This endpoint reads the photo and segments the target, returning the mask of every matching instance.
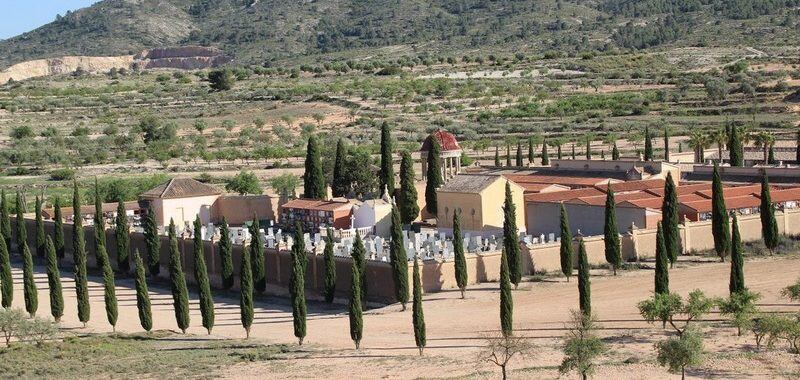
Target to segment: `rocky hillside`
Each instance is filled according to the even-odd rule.
[[[538,51],[551,50],[570,53],[615,48],[641,49],[669,45],[689,46],[776,45],[798,45],[799,0],[397,0],[104,0],[90,7],[70,13],[31,32],[0,42],[0,67],[27,60],[71,55],[90,56],[134,55],[140,50],[165,46],[198,45],[218,47],[242,63],[267,63],[274,60],[308,60],[323,54],[345,58],[373,56],[383,47],[392,47],[392,51],[466,53],[481,49],[486,53],[497,51]]]

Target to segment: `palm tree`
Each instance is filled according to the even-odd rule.
[[[774,144],[775,140],[775,136],[771,132],[765,131],[759,131],[754,134],[753,137],[756,147],[759,147],[763,149],[763,155],[764,165],[768,165],[768,156],[769,148]]]
[[[718,148],[718,162],[722,163],[722,155],[723,149],[726,145],[728,140],[728,136],[726,131],[724,127],[722,127],[712,132],[709,136],[709,143],[716,143]]]
[[[704,158],[704,150],[708,145],[710,140],[707,135],[700,131],[695,130],[690,133],[689,139],[687,143],[694,151],[695,157],[695,162],[703,162]]]

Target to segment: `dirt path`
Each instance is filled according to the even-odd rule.
[[[361,351],[353,351],[348,331],[348,320],[344,306],[309,305],[307,351],[290,359],[241,364],[225,370],[221,375],[233,378],[341,377],[362,378],[468,377],[473,378],[495,377],[494,369],[484,364],[476,364],[475,355],[483,344],[482,336],[499,328],[497,283],[470,286],[466,300],[460,300],[458,292],[450,291],[426,295],[424,305],[428,343],[423,359],[418,357],[411,326],[411,311],[401,312],[398,304],[368,311],[364,318],[364,338]],[[665,378],[671,376],[654,362],[653,343],[666,335],[663,329],[643,323],[636,310],[636,303],[648,297],[653,286],[652,270],[635,270],[614,277],[598,270],[592,277],[592,303],[602,325],[601,336],[605,337],[610,349],[597,373],[596,378]],[[533,354],[513,362],[512,378],[558,378],[557,366],[561,359],[560,342],[570,310],[577,307],[577,281],[550,280],[524,283],[514,294],[515,329],[519,335],[529,338],[536,346]],[[735,330],[718,322],[710,322],[715,327],[706,329],[706,348],[713,353],[702,368],[688,372],[690,376],[759,378],[792,377],[800,373],[800,359],[782,349],[768,352],[754,352],[752,336],[736,337]],[[762,294],[763,310],[795,311],[799,308],[779,296],[780,289],[792,283],[800,274],[800,258],[778,258],[749,260],[745,268],[748,288]],[[670,276],[671,290],[684,294],[699,288],[711,296],[727,295],[729,263],[680,263]],[[266,342],[293,343],[291,311],[287,300],[268,297],[258,302],[252,334],[254,338]],[[86,330],[79,329],[71,273],[65,273],[64,286],[66,309],[62,327],[79,331],[111,331],[105,316],[101,279],[92,276],[90,283],[92,320]],[[216,325],[212,338],[243,338],[244,333],[239,323],[238,294],[216,294]],[[140,331],[131,279],[117,280],[120,314],[117,331]],[[169,290],[161,285],[151,287],[154,329],[176,329]],[[40,271],[36,276],[39,292],[39,315],[49,315],[46,275]],[[191,334],[204,335],[196,298],[191,298]],[[15,307],[24,308],[21,273],[18,266],[15,271]]]

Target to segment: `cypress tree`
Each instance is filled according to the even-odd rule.
[[[201,313],[202,325],[206,328],[209,335],[210,335],[214,326],[215,317],[214,304],[209,281],[203,246],[204,245],[201,234],[201,222],[198,214],[194,222],[193,245],[194,270],[195,280],[198,286],[199,300],[199,305]]]
[[[743,166],[743,147],[739,133],[740,133],[738,129],[735,125],[731,125],[730,140],[728,148],[729,150],[730,165],[732,166],[739,167]]]
[[[43,259],[46,257],[46,235],[44,230],[44,226],[42,216],[42,202],[40,197],[36,195],[35,204],[35,236],[36,252],[38,258]]]
[[[607,189],[607,196],[605,206],[604,242],[605,246],[605,256],[606,260],[612,267],[615,276],[617,273],[617,269],[622,265],[620,241],[616,218],[614,193],[609,182]]]
[[[21,193],[18,191],[16,194],[16,231],[17,229],[16,240],[19,253],[22,251],[22,246],[27,244],[27,228],[24,217],[24,206]]]
[[[250,228],[251,239],[250,244],[253,277],[254,283],[254,289],[259,293],[263,293],[266,289],[266,278],[264,258],[264,248],[259,229],[259,223],[255,215]],[[299,236],[302,240],[302,231]]]
[[[75,282],[77,301],[78,317],[85,327],[90,318],[90,304],[88,291],[87,274],[87,257],[85,245],[85,237],[82,221],[80,195],[78,189],[76,180],[73,183],[73,212],[74,216],[73,227],[73,255],[75,267]]]
[[[350,190],[350,184],[348,183],[345,165],[345,161],[347,153],[347,149],[342,138],[339,138],[337,142],[334,165],[331,187],[332,187],[332,193],[334,197],[343,197],[347,195]]]
[[[249,337],[254,315],[253,304],[253,287],[252,266],[250,262],[250,254],[249,250],[243,249],[241,254],[240,273],[240,315],[242,325],[246,332],[246,338],[250,338]]]
[[[332,303],[335,297],[336,277],[336,265],[334,255],[334,240],[333,233],[331,228],[327,228],[327,236],[325,240],[325,246],[323,255],[324,263],[324,286],[323,293],[325,302]]]
[[[148,288],[146,280],[146,271],[141,257],[137,248],[134,252],[133,257],[135,269],[135,283],[137,303],[138,314],[141,326],[145,331],[150,332],[152,328],[152,321],[151,302],[149,297]]]
[[[506,145],[506,157],[505,155],[506,161],[506,165],[507,167],[511,167],[512,166],[511,155],[511,146],[508,142]]]
[[[572,235],[569,227],[568,216],[563,203],[560,205],[560,260],[561,270],[569,283],[570,276],[572,275],[573,265],[573,258]]]
[[[557,159],[559,159],[559,160],[563,159],[562,152],[562,146],[560,142],[557,146]]]
[[[712,230],[715,246],[715,251],[723,263],[730,250],[731,238],[729,226],[729,216],[725,204],[721,179],[718,170],[716,162],[713,170],[712,193]],[[735,135],[735,127],[733,132]]]
[[[763,239],[766,247],[772,252],[776,249],[779,243],[779,235],[778,228],[775,216],[775,207],[771,200],[771,197],[768,178],[766,172],[762,175],[761,194],[760,218],[761,222]]]
[[[652,137],[649,130],[649,127],[645,127],[645,139],[644,156],[644,160],[647,161],[652,161],[654,157],[653,152]]]
[[[383,191],[385,188],[388,194],[394,194],[395,188],[395,182],[393,164],[393,144],[391,138],[391,132],[388,123],[384,121],[381,126],[381,144],[380,148],[381,156],[379,179],[380,190]]]
[[[10,214],[7,197],[4,189],[0,191],[0,211],[0,231],[5,239],[6,248],[9,252],[11,249],[11,244],[12,232],[10,218]]]
[[[115,284],[114,273],[105,247],[101,243],[97,248],[96,254],[98,263],[100,263],[102,269],[104,293],[105,308],[108,322],[111,324],[114,331],[118,317],[118,305],[115,292]]]
[[[35,283],[33,269],[33,258],[28,246],[27,242],[23,241],[21,245],[21,249],[23,261],[23,272],[24,294],[25,307],[31,318],[33,318],[38,308],[38,291]]]
[[[0,246],[0,296],[2,303],[2,307],[5,309],[10,309],[13,299],[13,279],[11,271],[10,259],[9,252],[5,243],[3,242]],[[6,239],[5,238],[0,231],[0,238]]]
[[[392,215],[390,251],[390,255],[395,293],[397,301],[401,303],[403,311],[405,310],[409,295],[408,286],[408,260],[406,251],[403,242],[403,238],[399,213],[395,205],[392,209]]]
[[[575,151],[576,146],[576,142],[574,141],[573,140],[571,154],[571,159],[574,160],[576,159],[576,149]]]
[[[361,295],[360,290],[361,286],[360,281],[361,276],[354,260],[352,267],[352,275],[351,292],[348,309],[349,313],[350,331],[350,335],[355,345],[357,351],[360,347],[360,343],[363,336],[363,327]]]
[[[800,130],[798,130],[796,134],[796,162],[799,163],[800,163]]]
[[[740,235],[737,217],[735,213],[733,217],[732,234],[731,259],[731,266],[729,288],[730,294],[740,293],[746,291],[743,267],[743,248]]]
[[[662,227],[664,231],[665,245],[667,255],[671,268],[677,260],[680,249],[678,199],[676,187],[671,173],[668,173],[665,184],[664,195],[662,206]]]
[[[591,160],[592,159],[591,142],[589,136],[587,136],[586,139],[586,158],[587,160]]]
[[[466,289],[468,281],[468,275],[466,266],[466,262],[463,243],[463,239],[460,226],[460,212],[454,212],[453,223],[453,238],[454,260],[454,268],[456,280],[456,283],[461,292],[461,298],[464,299]]]
[[[65,246],[63,224],[63,219],[62,215],[60,201],[61,203],[60,197],[56,196],[54,203],[54,246],[56,251],[56,255],[58,259],[63,259],[65,256]]]
[[[292,269],[289,287],[292,305],[293,324],[294,328],[294,334],[298,339],[298,344],[301,346],[306,335],[306,317],[305,280],[304,280],[306,264],[305,265],[306,257],[302,226],[298,221],[295,228],[296,236],[291,250],[292,260]]]
[[[616,141],[615,141],[613,145],[612,152],[612,160],[619,160],[620,158],[620,154]]]
[[[544,166],[546,166],[550,164],[549,160],[548,147],[546,140],[543,143],[541,155],[542,159],[541,159],[543,167]]]
[[[504,231],[503,244],[507,255],[509,270],[510,280],[517,288],[522,276],[522,263],[518,238],[518,231],[516,223],[516,209],[513,200],[509,181],[506,181],[505,190],[505,199],[503,208],[504,216],[503,233]]]
[[[656,239],[655,273],[655,294],[669,294],[668,254],[665,242],[664,234],[661,221],[658,224]]]
[[[115,237],[117,249],[117,268],[120,273],[126,274],[130,271],[129,254],[130,249],[129,234],[129,226],[125,208],[123,201],[119,200],[117,208],[117,213],[115,221]]]
[[[664,156],[664,161],[669,162],[670,160],[670,154],[669,131],[668,126],[664,125],[664,145],[665,149]]]
[[[102,207],[102,200],[101,200],[97,177],[95,177],[94,198],[95,213],[94,213],[95,247],[95,254],[101,245],[105,248],[107,246],[105,232],[105,222]],[[97,265],[103,265],[99,261]]]
[[[174,221],[171,218],[169,228],[170,250],[169,270],[172,296],[176,321],[178,326],[184,334],[189,326],[190,320],[188,298],[188,292],[185,278],[182,267],[182,260],[178,245]]]
[[[500,313],[501,331],[504,337],[508,337],[513,335],[513,299],[511,291],[509,268],[505,248],[503,248],[501,252],[500,286]]]
[[[367,292],[366,271],[366,250],[363,244],[363,240],[361,239],[360,234],[356,230],[356,236],[353,245],[351,256],[355,264],[358,268],[358,271],[361,275],[360,284],[361,282],[361,293],[363,298],[363,302],[366,303]]]
[[[441,169],[441,148],[437,139],[433,137],[431,139],[430,149],[427,155],[427,170],[426,177],[427,179],[425,197],[426,203],[426,208],[430,214],[437,215],[438,207],[436,190],[443,184],[443,181]]]
[[[64,304],[62,287],[58,265],[58,260],[53,242],[51,238],[47,235],[46,242],[47,272],[51,313],[57,324],[63,315]]]
[[[220,252],[222,285],[223,289],[228,290],[234,285],[234,274],[232,256],[232,245],[229,227],[224,216],[220,227],[220,231],[219,252]],[[246,251],[244,248],[242,251]]]
[[[421,356],[426,345],[426,330],[422,302],[422,290],[420,276],[418,259],[416,254],[414,258],[413,277],[413,292],[412,315],[412,322],[414,330],[415,343],[418,348]]]
[[[160,271],[160,250],[161,242],[155,219],[155,212],[152,207],[152,205],[150,205],[147,211],[144,222],[144,232],[148,261],[148,268],[151,277],[156,277]]]
[[[769,147],[768,152],[768,159],[767,161],[769,165],[776,165],[777,163],[777,161],[775,157],[774,149],[774,145],[771,144]]]
[[[499,155],[499,146],[496,146],[495,149],[494,166],[496,167],[500,167],[501,165]]]
[[[400,174],[400,186],[399,203],[401,220],[403,224],[409,224],[416,220],[419,215],[418,195],[415,185],[415,176],[413,160],[409,152],[404,151],[402,155]]]
[[[528,162],[532,164],[533,163],[534,163],[535,158],[533,137],[529,137],[528,140]]]
[[[517,143],[516,162],[515,162],[517,167],[522,167],[523,165],[523,159],[521,142],[518,141]]]
[[[589,267],[587,255],[583,239],[579,239],[579,247],[578,278],[579,300],[579,308],[584,315],[591,315],[591,303],[590,282],[589,273],[590,267]]]
[[[304,182],[304,197],[311,199],[326,199],[326,193],[323,170],[320,158],[320,150],[315,136],[311,135],[308,140],[305,163]],[[253,261],[257,259],[254,256]],[[259,280],[256,277],[256,282]],[[255,287],[258,288],[258,283]]]

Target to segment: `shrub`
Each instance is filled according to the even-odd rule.
[[[75,170],[68,168],[58,169],[52,170],[49,174],[50,176],[50,180],[57,181],[62,181],[73,180],[75,177]]]

